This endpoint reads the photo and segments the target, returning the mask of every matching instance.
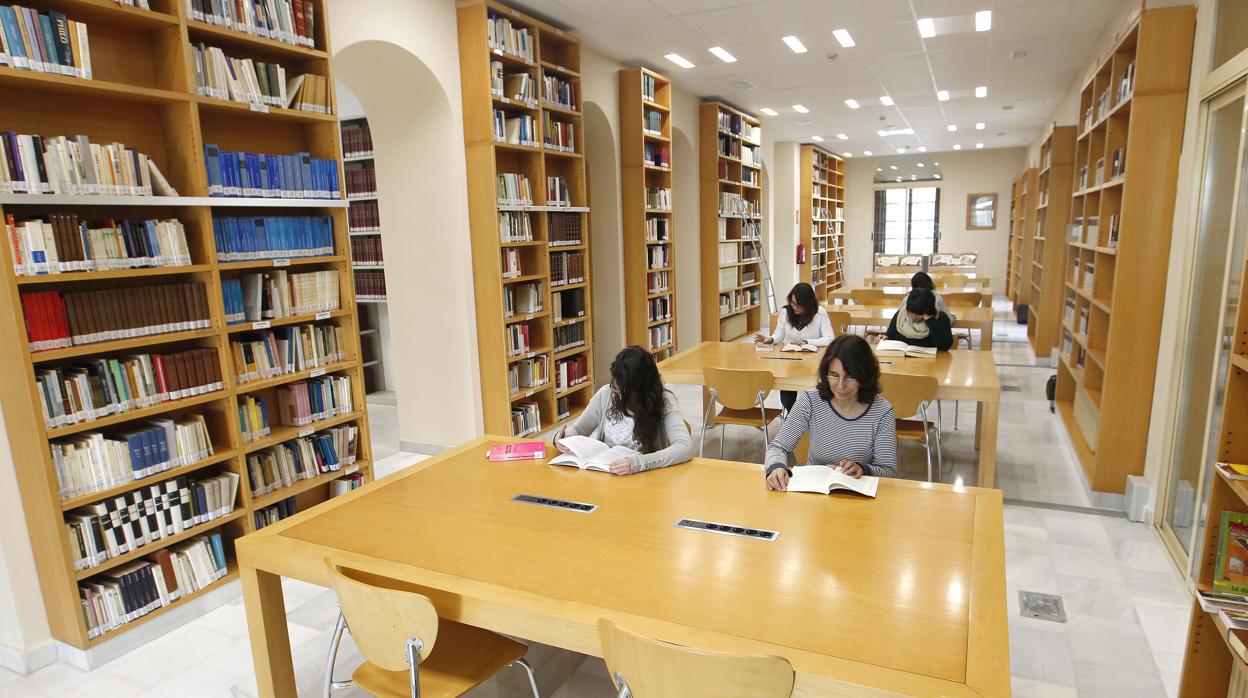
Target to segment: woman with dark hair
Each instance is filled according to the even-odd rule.
[[[904,309],[897,312],[892,319],[887,331],[887,339],[901,341],[914,346],[933,347],[940,351],[949,351],[953,345],[952,320],[948,314],[938,310],[935,299],[935,295],[930,289],[916,288],[907,297]]]
[[[558,431],[553,440],[559,451],[568,452],[559,442],[566,436],[583,435],[598,439],[610,447],[622,446],[638,451],[640,455],[615,461],[609,468],[614,475],[626,475],[685,462],[692,458],[692,443],[674,395],[664,388],[657,366],[651,354],[640,346],[629,346],[620,351],[610,366],[611,382],[599,389],[578,418]]]
[[[785,491],[791,474],[787,461],[804,433],[810,433],[808,464],[834,467],[853,477],[864,475],[896,477],[897,451],[896,422],[893,407],[880,394],[878,361],[868,342],[858,335],[846,334],[834,340],[827,348],[820,363],[817,389],[800,393],[792,409],[766,452],[766,481],[768,489]]]
[[[768,345],[775,344],[789,344],[821,346],[827,346],[833,341],[835,334],[827,312],[818,302],[813,288],[809,283],[800,282],[793,287],[788,295],[786,307],[777,314],[777,327],[771,335],[756,334],[754,338],[756,343]],[[797,396],[796,391],[781,390],[780,394],[781,402],[786,411],[791,410]]]
[[[953,320],[955,317],[953,313],[949,311],[942,296],[936,292],[934,282],[930,275],[921,271],[916,273],[912,276],[911,283],[911,290],[923,288],[932,291],[935,297],[936,307],[938,311],[946,313]],[[905,309],[907,299],[903,299],[899,307],[899,311]]]

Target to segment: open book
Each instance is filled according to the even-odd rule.
[[[549,464],[575,467],[585,470],[597,470],[605,472],[610,472],[610,464],[620,459],[640,455],[638,451],[621,446],[609,447],[605,444],[595,439],[578,435],[565,437],[557,442],[558,444],[567,447],[570,452],[562,454],[552,459]]]
[[[876,356],[887,357],[906,357],[935,358],[938,352],[937,348],[913,346],[897,340],[885,340],[879,342],[875,347]]]
[[[820,348],[810,343],[799,345],[790,343],[784,345],[781,349],[782,352],[817,352]]]
[[[879,477],[865,475],[860,478],[854,478],[845,474],[838,469],[823,464],[813,466],[794,466],[787,488],[787,492],[807,492],[821,494],[829,494],[834,490],[846,490],[874,498],[879,485]]]

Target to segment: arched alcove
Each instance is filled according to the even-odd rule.
[[[592,101],[583,103],[586,158],[590,186],[593,299],[594,375],[599,386],[608,380],[610,363],[625,343],[625,318],[619,170],[619,147],[611,122],[600,105]]]
[[[693,142],[685,131],[673,125],[672,132],[673,197],[675,225],[676,288],[677,332],[677,350],[683,350],[701,342],[701,300],[700,215],[699,166]]]

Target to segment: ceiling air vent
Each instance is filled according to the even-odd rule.
[[[1011,51],[1009,55],[1010,59],[1015,60],[1026,58],[1028,54],[1028,50],[1024,49],[1020,49]]]
[[[743,90],[747,90],[756,89],[757,86],[745,79],[731,81],[729,84],[736,89]]]

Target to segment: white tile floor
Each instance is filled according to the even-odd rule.
[[[1020,698],[1128,696],[1142,698],[1176,696],[1190,599],[1180,576],[1150,527],[1115,517],[1010,504],[1005,509],[1006,576],[1014,694]],[[182,698],[253,696],[255,689],[241,601],[221,608],[89,674],[58,664],[24,677],[0,670],[0,696],[90,697],[177,696]],[[994,345],[1004,387],[999,437],[998,484],[1009,498],[1087,507],[1087,494],[1076,466],[1061,443],[1061,429],[1043,397],[1044,382],[1053,371],[1037,367],[1021,327],[1000,311]],[[301,695],[319,695],[324,658],[336,611],[332,592],[287,579],[288,618]],[[530,653],[546,696],[577,698],[614,695],[602,660],[542,646],[531,646]],[[945,480],[975,481],[974,406],[961,403],[958,430],[952,430],[951,403],[945,411]],[[397,409],[381,405],[368,406],[379,477],[420,458],[398,455]],[[1069,620],[1063,624],[1020,617],[1018,603],[1019,590],[1060,594]],[[479,698],[528,695],[521,672],[510,669],[469,695]],[[757,461],[762,449],[758,434],[734,427],[726,438],[726,457]],[[672,386],[697,438],[701,424],[699,388]],[[905,477],[920,478],[926,470],[921,448],[902,448],[902,470]],[[339,657],[340,675],[360,661],[348,639]],[[707,442],[708,455],[718,454],[718,433]]]

